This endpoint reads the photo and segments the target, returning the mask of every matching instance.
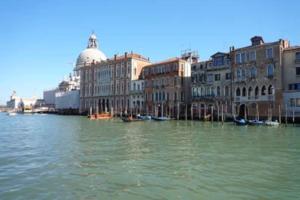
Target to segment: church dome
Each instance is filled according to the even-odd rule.
[[[98,49],[98,47],[97,38],[95,34],[92,34],[89,38],[88,45],[86,49],[81,52],[77,59],[76,64],[76,70],[78,70],[85,65],[88,65],[94,62],[99,62],[107,60],[107,59],[104,53]]]

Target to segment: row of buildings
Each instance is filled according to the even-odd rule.
[[[177,118],[183,117],[200,118],[209,115],[239,116],[250,117],[272,117],[282,115],[294,116],[300,115],[300,47],[290,45],[288,41],[280,39],[274,42],[265,43],[262,37],[256,36],[252,38],[249,46],[238,48],[230,47],[228,52],[216,52],[209,60],[200,61],[196,52],[189,51],[185,52],[179,57],[171,58],[160,62],[152,63],[149,58],[133,52],[122,55],[116,55],[108,59],[103,52],[99,50],[96,35],[92,34],[89,39],[87,47],[78,57],[74,71],[78,76],[78,87],[71,91],[78,91],[78,107],[73,107],[83,114],[90,112],[110,112],[117,115],[125,113],[143,113],[153,115],[162,115]],[[67,108],[71,106],[67,103],[62,107]],[[68,101],[67,97],[62,101]]]

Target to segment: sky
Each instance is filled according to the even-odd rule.
[[[227,52],[230,46],[241,47],[249,45],[251,36],[261,35],[266,42],[276,41],[281,38],[289,40],[292,45],[300,45],[300,19],[299,15],[300,1],[296,0],[213,0],[129,0],[125,1],[109,0],[25,0],[1,0],[0,5],[0,104],[5,104],[14,89],[20,97],[43,97],[43,90],[54,88],[71,72],[80,52],[86,48],[89,35],[94,31],[97,35],[100,48],[109,58],[116,54],[133,51],[150,58],[153,62],[179,56],[183,50],[188,49],[197,50],[200,56],[200,60],[208,59],[214,53],[220,51]]]

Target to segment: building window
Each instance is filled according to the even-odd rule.
[[[274,65],[273,64],[269,64],[267,68],[267,77],[273,77],[274,75]]]
[[[272,85],[271,84],[268,88],[268,94],[271,95],[273,94],[273,91],[274,89]]]
[[[245,79],[246,75],[246,73],[245,69],[242,69],[242,79]]]
[[[296,52],[295,57],[296,57],[296,61],[300,61],[300,52]]]
[[[242,63],[246,62],[246,55],[243,51],[243,53],[241,53],[241,63]]]
[[[220,74],[215,74],[215,81],[220,81]]]
[[[300,98],[291,98],[290,101],[290,106],[293,107],[300,107]]]
[[[300,76],[300,67],[296,67],[296,75],[299,76]]]
[[[249,54],[249,61],[255,61],[256,59],[256,52],[255,51],[251,51]]]
[[[257,74],[257,70],[256,67],[252,67],[250,71],[250,77],[252,78],[256,78]]]
[[[220,66],[224,65],[224,57],[217,57],[213,59],[213,65],[216,66]]]
[[[259,89],[258,86],[256,86],[255,91],[255,97],[258,97],[259,93]]]
[[[268,59],[273,58],[273,48],[267,48],[266,51],[266,58]]]
[[[214,78],[213,74],[208,74],[207,77],[207,82],[213,82],[213,78]]]
[[[218,96],[222,95],[220,94],[221,92],[220,91],[220,87],[218,85],[217,90],[217,96]]]
[[[241,69],[237,69],[237,78],[238,80],[241,79]]]
[[[242,96],[246,96],[246,88],[244,87],[242,91]]]
[[[241,63],[241,54],[239,53],[237,53],[235,57],[235,60],[237,64]]]
[[[236,96],[240,96],[240,88],[237,88],[236,92]]]
[[[266,95],[266,87],[264,85],[261,90],[261,94],[262,96]]]
[[[228,80],[231,79],[231,73],[226,73],[225,77],[227,81]]]
[[[248,96],[251,97],[252,95],[252,87],[249,87],[248,92]]]
[[[228,86],[225,86],[225,95],[226,97],[229,96],[229,90]]]

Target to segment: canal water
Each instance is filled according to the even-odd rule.
[[[225,124],[193,121],[145,122],[124,123],[117,119],[105,121],[90,121],[84,117],[74,116],[42,115],[23,115],[9,116],[0,112],[0,199],[140,199],[231,199],[300,199],[300,127],[238,127],[229,122]]]

